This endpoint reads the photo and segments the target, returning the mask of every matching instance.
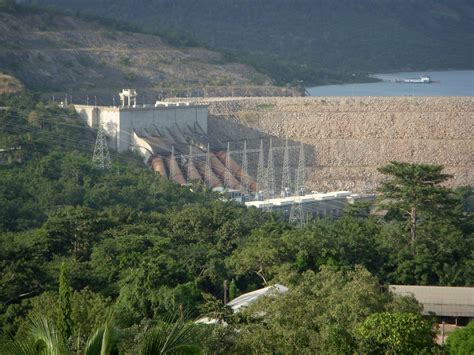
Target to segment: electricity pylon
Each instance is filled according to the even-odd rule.
[[[101,169],[105,169],[110,170],[111,168],[111,163],[106,136],[101,123],[99,121],[99,125],[98,129],[97,134],[92,161],[95,166]]]
[[[231,157],[230,146],[230,142],[227,143],[227,148],[225,164],[224,184],[225,188],[230,190],[232,186],[231,187],[232,183],[231,164]]]
[[[303,212],[303,206],[301,200],[299,201],[294,201],[292,205],[291,206],[289,219],[290,223],[294,223],[298,226],[300,227],[304,226],[306,222],[304,213]]]
[[[241,190],[244,195],[248,195],[250,188],[250,184],[248,172],[248,162],[247,149],[247,145],[246,141],[244,141],[241,172]]]
[[[206,160],[205,173],[205,182],[208,187],[211,188],[211,159],[210,146],[208,143],[207,148]]]
[[[193,147],[190,143],[189,148],[189,155],[187,165],[187,184],[191,184],[192,183],[193,173]]]
[[[261,139],[260,143],[259,158],[258,162],[257,177],[257,185],[256,192],[257,196],[258,196],[260,192],[265,190],[265,172],[264,155],[263,146],[263,142]]]
[[[275,192],[275,177],[274,170],[273,153],[273,149],[272,138],[270,138],[267,169],[266,172],[267,195],[266,198],[272,198]]]
[[[172,148],[169,163],[169,167],[170,173],[169,171],[170,180],[173,181],[174,181],[175,178],[177,173],[176,168],[176,160],[174,146],[172,146]]]
[[[305,186],[305,160],[304,147],[303,143],[301,143],[299,157],[298,166],[296,174],[295,191],[296,194],[300,195],[304,194]]]
[[[286,196],[291,184],[290,170],[289,163],[289,156],[288,139],[286,139],[285,146],[283,161],[282,181],[281,186],[281,194],[284,198]]]

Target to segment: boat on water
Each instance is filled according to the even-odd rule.
[[[429,76],[423,75],[425,76],[420,76],[419,78],[415,78],[399,79],[395,80],[396,83],[401,83],[420,84],[424,84],[439,83],[439,81],[436,81],[432,80],[430,76]]]

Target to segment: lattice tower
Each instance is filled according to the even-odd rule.
[[[175,153],[174,146],[172,146],[171,154],[169,162],[170,173],[169,171],[170,180],[173,181],[176,176],[177,173],[176,168],[176,163],[175,165],[176,158]]]
[[[267,194],[266,198],[271,198],[274,196],[276,188],[275,183],[274,163],[273,158],[273,147],[272,140],[270,137],[269,150],[268,156],[267,173],[266,179],[267,185]]]
[[[260,143],[259,158],[258,162],[257,175],[257,184],[256,193],[259,194],[260,192],[265,190],[265,170],[264,157],[263,142],[261,139]]]
[[[283,161],[282,174],[281,192],[282,196],[285,196],[291,184],[290,170],[289,161],[289,156],[288,139],[286,139],[285,146]]]
[[[306,222],[304,213],[303,212],[303,206],[301,202],[302,201],[294,201],[291,207],[289,219],[290,223],[294,223],[301,227],[304,226]]]
[[[211,176],[212,172],[211,167],[211,157],[210,146],[208,143],[207,148],[206,160],[205,175],[205,182],[208,187],[211,188]]]
[[[227,143],[227,148],[225,164],[224,184],[225,189],[231,189],[232,183],[231,163],[231,162],[230,142]]]
[[[191,179],[193,172],[193,146],[191,145],[189,145],[189,153],[187,165],[187,184],[189,184],[192,182]]]
[[[106,136],[102,125],[99,121],[99,125],[92,160],[93,164],[97,167],[101,169],[105,169],[110,170],[111,168],[111,161],[109,153],[107,141]]]
[[[305,160],[304,147],[303,143],[301,143],[299,157],[298,166],[296,174],[295,193],[299,195],[304,194],[305,186]]]
[[[241,190],[244,195],[248,194],[250,190],[250,184],[248,172],[248,164],[247,147],[247,143],[245,140],[244,143],[242,157],[241,178]]]

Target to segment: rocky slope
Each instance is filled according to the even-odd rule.
[[[219,53],[199,48],[174,48],[157,36],[126,32],[121,32],[95,22],[84,21],[77,18],[47,13],[23,13],[11,14],[0,11],[0,70],[16,77],[29,88],[51,93],[55,92],[60,93],[68,92],[79,98],[96,95],[111,101],[111,95],[123,87],[133,87],[139,90],[142,98],[152,100],[155,96],[163,91],[169,94],[179,93],[192,95],[219,94],[223,87],[238,94],[286,94],[283,89],[272,86],[272,80],[249,66],[235,63],[225,63]]]
[[[447,98],[407,97],[381,98],[334,98],[308,97],[304,98],[247,98],[228,100],[210,100],[210,113],[221,119],[213,123],[211,130],[223,140],[235,140],[270,135],[304,142],[311,147],[308,172],[308,184],[310,188],[321,191],[347,189],[358,191],[373,191],[382,177],[375,169],[391,160],[444,165],[448,173],[453,174],[452,185],[474,185],[474,97]]]
[[[1,73],[0,74],[0,94],[6,94],[19,92],[25,89],[23,85],[20,81],[13,77],[12,76]]]

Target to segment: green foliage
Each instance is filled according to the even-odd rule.
[[[70,287],[64,263],[62,263],[61,266],[59,281],[59,289],[58,310],[57,317],[58,331],[67,339],[71,336],[72,332],[72,326],[71,315],[72,311],[71,300],[71,287]]]
[[[296,283],[289,285],[289,291],[283,295],[276,297],[268,297],[251,306],[243,312],[243,322],[237,325],[241,336],[238,341],[239,351],[243,353],[254,351],[258,353],[351,353],[355,351],[357,338],[354,334],[355,327],[373,312],[380,312],[391,305],[391,300],[390,296],[381,292],[376,279],[363,268],[358,267],[353,271],[335,271],[330,268],[324,268],[318,273],[307,271],[297,279]]]
[[[200,348],[196,345],[197,325],[192,322],[187,322],[182,318],[174,318],[176,319],[160,325],[150,331],[147,335],[141,349],[140,354],[143,355],[168,354],[201,354]]]
[[[120,336],[120,351],[139,352],[149,330],[158,327],[149,347],[163,347],[163,334],[171,334],[174,329],[187,329],[187,325],[176,326],[172,317],[187,310],[191,316],[205,315],[229,323],[227,330],[200,326],[197,337],[207,340],[203,352],[350,353],[359,349],[355,328],[372,314],[381,312],[420,314],[420,306],[411,298],[394,298],[378,285],[392,283],[447,285],[471,285],[474,281],[474,230],[469,202],[472,192],[470,188],[456,191],[437,185],[446,178],[440,167],[393,163],[381,169],[391,176],[383,186],[384,198],[380,204],[387,214],[372,215],[370,205],[352,206],[343,218],[311,221],[305,228],[296,228],[277,216],[231,202],[222,202],[217,194],[198,188],[192,192],[151,173],[137,157],[130,154],[114,156],[118,160],[112,172],[97,170],[91,164],[90,151],[82,150],[75,139],[93,142],[93,133],[68,111],[39,103],[33,95],[0,96],[0,105],[12,106],[10,112],[0,111],[0,142],[14,142],[22,140],[25,130],[32,134],[23,158],[0,165],[0,334],[0,344],[15,336],[17,353],[40,344],[31,336],[29,319],[39,312],[49,319],[43,330],[60,329],[67,341],[64,347],[73,352],[81,354],[91,333],[90,348],[99,349],[113,334],[112,321],[124,328]],[[237,288],[243,293],[278,282],[289,287],[287,295],[264,299],[237,316],[221,303],[223,280],[232,280],[229,291],[231,298],[235,297]],[[414,254],[410,244],[411,209],[414,205],[417,212]],[[61,145],[55,134],[73,137]]]
[[[3,345],[2,353],[10,354],[33,355],[61,355],[65,353],[66,348],[63,339],[50,320],[43,316],[37,315],[31,318],[27,327],[27,334],[24,339],[6,343],[8,344]]]
[[[121,331],[117,328],[108,322],[94,331],[89,337],[85,345],[83,355],[104,355],[113,354],[117,353],[119,344],[123,339],[123,335]]]
[[[368,354],[410,354],[429,353],[434,347],[434,338],[435,334],[432,324],[416,314],[404,313],[392,313],[385,312],[372,314],[368,317],[355,329],[355,333],[358,340],[360,352]]]
[[[237,291],[237,287],[234,279],[232,279],[229,288],[229,299],[232,300],[235,298],[236,298]]]
[[[469,260],[469,254],[474,242],[474,236],[472,232],[472,213],[463,210],[463,203],[462,198],[449,188],[439,185],[451,176],[442,173],[442,166],[423,165],[393,162],[379,169],[383,173],[388,175],[389,179],[382,184],[379,189],[382,195],[378,204],[379,209],[385,210],[384,220],[388,223],[382,231],[383,247],[390,250],[387,266],[394,265],[395,282],[414,284],[429,284],[440,283],[446,285],[458,285],[462,278],[467,281],[466,277],[459,276],[465,271],[465,263],[452,260]]]
[[[450,355],[451,354],[470,354],[474,352],[474,321],[471,321],[466,327],[458,329],[449,335],[446,343],[446,347]]]

